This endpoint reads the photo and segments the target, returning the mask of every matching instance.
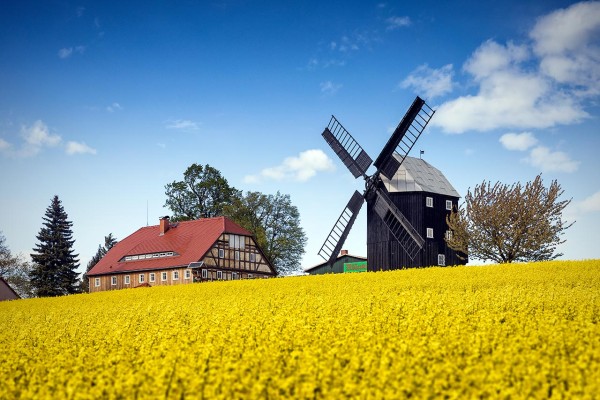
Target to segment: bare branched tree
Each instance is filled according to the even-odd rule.
[[[492,185],[485,181],[475,187],[473,193],[469,190],[465,197],[465,201],[458,210],[454,210],[447,218],[448,225],[452,232],[446,239],[449,247],[472,258],[494,261],[500,263],[509,263],[515,261],[534,261],[551,260],[561,256],[561,253],[555,253],[557,247],[565,241],[560,239],[563,234],[573,223],[566,223],[562,218],[562,212],[571,200],[559,200],[564,191],[555,179],[548,188],[544,187],[540,173],[533,182],[528,182],[524,187],[519,183],[510,185],[499,183]]]

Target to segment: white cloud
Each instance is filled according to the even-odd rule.
[[[111,113],[117,111],[122,110],[122,106],[118,103],[117,102],[113,102],[112,104],[106,107],[106,110]]]
[[[521,44],[510,42],[505,45],[489,40],[480,46],[463,65],[463,69],[477,86],[477,93],[459,97],[444,103],[437,108],[436,117],[430,123],[450,133],[462,133],[469,130],[482,131],[497,129],[541,129],[561,125],[577,123],[589,116],[583,108],[583,101],[600,94],[600,1],[575,3],[567,8],[560,9],[538,18],[528,36],[529,40]]]
[[[73,48],[71,47],[69,48],[61,48],[58,52],[58,54],[59,58],[64,59],[70,57],[73,51]]]
[[[199,128],[199,123],[189,120],[184,120],[178,119],[176,120],[172,120],[168,121],[165,125],[166,128],[170,129],[174,129],[186,131],[198,130]]]
[[[530,155],[524,160],[531,165],[538,168],[543,172],[562,172],[571,173],[576,171],[580,163],[571,159],[566,153],[559,151],[552,151],[548,148],[544,146],[537,146],[531,150]]]
[[[540,67],[541,72],[560,83],[576,86],[578,95],[600,95],[600,2],[582,2],[574,4],[564,9],[557,10],[539,19],[530,33],[530,37],[533,41],[533,48],[536,54],[541,58]]]
[[[409,75],[399,86],[403,88],[412,88],[418,93],[423,93],[424,96],[429,99],[443,95],[450,92],[453,86],[452,80],[453,72],[453,66],[449,64],[437,69],[430,68],[425,64],[420,66]]]
[[[578,204],[578,208],[583,212],[596,212],[600,211],[600,190],[585,199]]]
[[[81,154],[96,154],[97,152],[96,150],[90,147],[84,143],[83,142],[79,142],[69,141],[66,145],[66,150],[65,148],[66,153],[70,155]]]
[[[344,86],[341,84],[336,84],[330,81],[325,81],[327,82],[322,82],[320,85],[320,89],[322,93],[326,94],[331,95],[335,94],[338,90],[342,88]]]
[[[51,134],[46,124],[45,124],[40,120],[36,120],[33,125],[29,127],[23,126],[21,128],[21,135],[27,144],[35,147],[40,148],[44,146],[52,147],[58,145],[61,141],[61,137],[55,134]]]
[[[263,169],[259,175],[249,175],[244,178],[244,183],[257,183],[264,179],[281,181],[284,180],[291,180],[303,182],[308,180],[321,171],[331,171],[335,168],[331,159],[320,149],[311,149],[300,153],[296,156],[286,158],[280,165],[273,167]]]
[[[387,19],[386,22],[387,23],[386,30],[391,31],[389,30],[394,30],[411,25],[411,21],[409,17],[407,16],[397,17],[399,16],[395,16]]]
[[[1,138],[0,139],[0,151],[3,151],[9,149],[11,147],[10,143]]]
[[[509,150],[524,151],[528,149],[537,144],[538,141],[531,132],[524,132],[520,133],[507,133],[501,136],[500,139],[501,144],[507,149]]]
[[[64,59],[68,58],[75,52],[80,53],[78,54],[83,54],[86,48],[85,46],[81,45],[74,47],[62,48],[58,51],[58,57],[62,59]]]
[[[504,46],[492,41],[488,41],[478,48],[464,66],[464,70],[473,76],[474,81],[480,86],[477,95],[463,96],[447,102],[438,107],[435,118],[430,122],[450,133],[462,133],[469,130],[486,131],[502,128],[523,129],[546,128],[561,124],[569,124],[578,122],[587,116],[574,96],[568,92],[557,88],[549,79],[536,72],[527,70],[525,61],[530,61],[529,54],[524,48],[510,44]]]

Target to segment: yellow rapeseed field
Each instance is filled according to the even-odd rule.
[[[193,284],[169,287],[144,288],[55,298],[23,300],[0,303],[0,399],[157,398],[366,398],[591,398],[600,398],[600,260],[467,267],[441,268]]]

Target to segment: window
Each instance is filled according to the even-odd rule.
[[[124,284],[129,285],[130,283],[130,276],[128,275],[127,274],[124,278]]]
[[[208,271],[206,269],[202,269],[201,275],[202,277],[202,279],[207,279],[208,277]]]
[[[446,200],[446,210],[452,210],[452,201],[450,200]]]
[[[232,275],[232,280],[236,280],[239,279],[239,274],[237,272],[233,272]]]
[[[99,287],[100,285],[100,278],[95,278],[95,287]]]
[[[116,276],[112,276],[111,279],[111,285],[117,285],[117,278]]]
[[[143,284],[145,280],[145,276],[144,274],[140,274],[138,280],[138,281],[141,285],[142,282]]]
[[[218,252],[218,257],[220,258],[224,258],[224,249],[219,249]]]
[[[253,277],[253,275],[252,274],[248,274],[247,278],[250,279],[254,278]]]
[[[438,265],[441,266],[445,266],[445,255],[443,254],[438,254]]]
[[[176,271],[172,271],[172,279],[175,280],[179,280],[179,271],[175,270]]]
[[[240,249],[244,249],[245,247],[245,237],[243,236],[230,234],[229,239],[229,247],[231,248]]]
[[[156,277],[155,273],[150,273],[149,276],[149,280],[150,282],[154,282],[156,281]]]
[[[447,240],[451,240],[452,238],[452,232],[451,230],[447,230],[445,233],[445,239]]]
[[[222,272],[223,271],[217,271],[217,279],[219,279],[219,280],[223,279]]]
[[[240,260],[240,253],[239,251],[235,251],[235,260]]]
[[[256,254],[254,253],[250,253],[249,258],[250,262],[255,262],[256,260]]]
[[[161,281],[167,281],[167,272],[162,272],[161,275]]]
[[[427,207],[431,207],[432,209],[433,205],[433,198],[431,197],[426,197],[426,205]]]
[[[188,268],[188,270],[185,270],[185,273],[184,278],[186,279],[190,279],[191,277],[191,272]]]
[[[427,238],[431,238],[435,237],[433,235],[433,228],[427,228],[427,233],[426,231],[427,237]]]

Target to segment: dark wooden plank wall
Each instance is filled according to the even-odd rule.
[[[444,195],[422,192],[389,193],[392,201],[418,231],[425,240],[425,244],[415,259],[411,260],[396,240],[392,237],[387,227],[374,211],[371,202],[367,203],[367,249],[368,267],[370,271],[432,266],[438,264],[438,254],[445,254],[445,265],[454,265],[465,264],[466,261],[459,259],[456,253],[446,245],[444,238],[447,230],[446,217],[450,212],[446,207],[446,200],[451,200],[455,208],[458,203],[458,198]],[[433,197],[433,207],[426,207],[426,197]],[[427,237],[427,228],[433,228],[433,239]]]

